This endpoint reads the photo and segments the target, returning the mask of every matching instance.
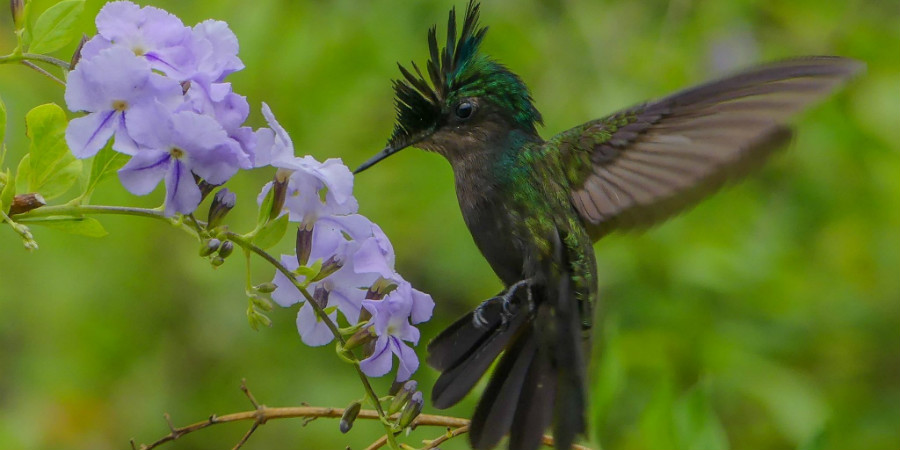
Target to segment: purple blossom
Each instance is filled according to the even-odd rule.
[[[135,55],[142,56],[150,63],[153,68],[171,76],[181,73],[191,64],[193,56],[187,42],[192,36],[192,31],[175,16],[161,9],[149,6],[142,8],[132,2],[124,1],[117,1],[105,4],[96,17],[98,35],[86,43],[82,50],[82,58],[88,59],[111,47],[121,47],[130,51]]]
[[[434,304],[430,296],[414,290],[409,284],[404,282],[381,300],[363,300],[363,307],[373,315],[369,323],[377,336],[374,350],[371,356],[360,362],[360,368],[369,376],[382,376],[390,371],[393,364],[392,354],[396,355],[398,362],[397,381],[407,380],[418,368],[419,362],[415,352],[404,341],[417,345],[419,338],[419,331],[410,324],[410,317],[415,315],[417,319],[427,320],[431,315]]]
[[[110,137],[115,136],[114,149],[120,152],[133,155],[139,150],[135,142],[133,129],[141,125],[131,118],[142,111],[159,108],[173,110],[182,100],[182,88],[176,81],[153,73],[147,61],[122,48],[110,48],[89,59],[82,60],[68,76],[65,97],[69,109],[76,111],[87,111],[89,115],[71,120],[66,132],[67,143],[75,156],[81,158],[93,156],[104,146]]]
[[[281,167],[281,161],[288,161],[294,158],[294,150],[292,140],[286,131],[275,118],[270,106],[264,102],[262,104],[262,113],[270,128],[264,128],[259,130],[258,146],[254,163],[254,167],[261,167],[269,165],[276,167]]]
[[[249,160],[239,147],[231,140],[215,119],[189,111],[167,114],[162,111],[140,111],[133,112],[135,123],[132,131],[142,148],[119,172],[120,180],[129,191],[137,195],[149,194],[164,177],[166,188],[166,215],[177,213],[187,214],[195,210],[201,199],[201,194],[192,174],[196,174],[212,184],[222,184],[235,174],[239,168],[249,168]]]

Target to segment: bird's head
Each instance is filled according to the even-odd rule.
[[[428,35],[430,58],[426,65],[427,79],[415,63],[411,63],[412,71],[400,65],[402,78],[394,81],[397,122],[386,147],[355,171],[359,173],[390,155],[411,146],[439,153],[452,160],[465,157],[466,153],[504,136],[513,128],[536,136],[535,128],[542,120],[525,85],[520,78],[501,64],[478,51],[488,28],[478,26],[479,4],[471,0],[467,7],[462,29],[457,39],[455,7],[449,14],[446,45],[439,51],[435,26],[430,29]]]

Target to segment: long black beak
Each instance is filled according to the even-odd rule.
[[[393,154],[394,154],[407,147],[408,145],[403,147],[395,148],[389,145],[381,151],[359,166],[354,172],[354,174],[358,174],[363,171],[369,168],[382,160]]]
[[[434,131],[433,129],[427,129],[411,136],[406,139],[399,140],[399,143],[390,144],[387,146],[380,152],[358,167],[354,172],[354,174],[358,174],[386,158],[408,147],[415,145],[429,137]]]

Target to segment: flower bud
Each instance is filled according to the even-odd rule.
[[[219,249],[221,245],[221,240],[213,238],[208,240],[204,241],[199,251],[199,256],[205,257],[210,255],[215,252]]]
[[[421,412],[424,405],[424,399],[421,391],[416,391],[403,409],[399,419],[398,424],[401,429],[409,426]]]
[[[259,295],[251,295],[250,299],[253,305],[260,309],[264,311],[273,311],[274,307],[271,301],[266,298]]]
[[[24,213],[46,205],[46,202],[42,196],[38,193],[30,193],[26,194],[15,195],[12,203],[9,208],[8,214],[12,215]]]
[[[81,52],[85,43],[87,42],[88,38],[87,34],[83,34],[82,37],[77,46],[70,61],[69,69],[70,71],[75,69],[76,65],[80,62],[81,58]]]
[[[214,256],[210,261],[213,267],[218,267],[222,265],[225,261],[224,257],[218,256]]]
[[[293,172],[286,169],[277,169],[273,182],[272,191],[273,196],[272,205],[269,214],[269,219],[272,220],[278,217],[283,209],[287,194],[288,184],[290,176]]]
[[[345,409],[339,424],[340,430],[342,433],[346,433],[352,428],[353,424],[359,413],[361,409],[361,404],[358,400],[352,403]]]
[[[208,218],[208,228],[214,228],[220,225],[222,221],[225,217],[235,205],[236,201],[236,195],[225,187],[216,193],[209,209]]]
[[[344,265],[336,259],[335,256],[332,256],[322,264],[322,266],[318,274],[314,277],[312,281],[319,281],[327,277],[335,272],[341,268]]]
[[[24,17],[25,1],[23,0],[10,0],[10,6],[11,14],[15,28],[16,30],[21,29],[24,24],[23,21]]]
[[[343,349],[349,351],[372,340],[376,337],[372,332],[369,327],[365,327],[352,335],[343,345]]]
[[[324,288],[320,286],[316,286],[316,288],[313,293],[312,297],[316,304],[322,309],[326,308],[328,300],[329,295],[329,291]]]
[[[234,248],[234,243],[230,241],[226,241],[222,243],[219,249],[218,254],[220,257],[225,258],[229,256],[233,252]]]
[[[297,259],[301,267],[302,266],[307,266],[312,246],[312,240],[314,224],[309,225],[301,224],[297,232],[297,236],[295,246]]]
[[[412,397],[415,392],[417,392],[417,382],[414,380],[409,380],[403,384],[401,389],[395,395],[388,409],[388,414],[393,414],[401,410]]]
[[[271,282],[267,282],[254,286],[254,290],[258,292],[266,294],[274,292],[278,288],[275,284]]]

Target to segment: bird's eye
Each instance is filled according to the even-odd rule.
[[[460,119],[467,119],[471,116],[474,111],[474,106],[471,102],[465,101],[458,104],[456,108],[456,116]]]

